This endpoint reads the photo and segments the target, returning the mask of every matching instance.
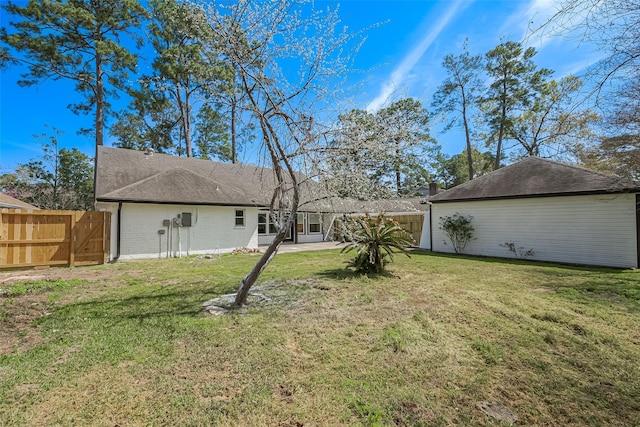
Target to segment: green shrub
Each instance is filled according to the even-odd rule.
[[[342,252],[349,252],[356,249],[356,257],[350,261],[349,266],[362,273],[379,273],[383,271],[386,263],[393,259],[393,253],[394,249],[409,256],[408,249],[414,242],[411,236],[392,219],[385,216],[383,212],[374,218],[366,214],[362,217],[354,218],[349,231],[349,242]]]
[[[473,235],[475,230],[471,223],[473,216],[464,216],[456,212],[454,215],[442,217],[440,220],[440,229],[446,233],[450,240],[455,253],[462,253],[469,241],[474,239]],[[445,245],[448,243],[444,240]]]

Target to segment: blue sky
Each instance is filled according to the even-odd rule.
[[[477,0],[473,1],[453,0],[345,0],[338,2],[316,0],[316,6],[339,5],[344,24],[355,31],[377,23],[385,23],[368,31],[367,39],[358,56],[355,64],[358,69],[368,70],[351,77],[360,81],[358,92],[349,101],[352,108],[376,109],[391,101],[406,97],[414,97],[429,107],[434,92],[444,77],[441,62],[446,54],[460,54],[464,40],[468,37],[469,51],[475,54],[483,53],[499,44],[501,40],[522,40],[530,23],[542,22],[555,10],[553,0]],[[66,132],[60,140],[60,148],[75,147],[93,157],[93,137],[77,135],[77,130],[92,126],[92,116],[76,116],[65,107],[76,97],[71,81],[47,81],[37,86],[22,88],[16,84],[21,71],[18,67],[0,72],[0,173],[10,172],[18,163],[24,163],[41,154],[40,141],[32,136],[48,131],[45,124]],[[570,74],[578,74],[598,60],[598,52],[569,38],[551,38],[531,37],[527,45],[536,47],[539,52],[534,61],[541,67],[551,68],[556,71],[554,78]],[[447,134],[432,132],[446,153],[454,154],[462,151],[464,145],[460,134],[454,130]],[[7,25],[7,16],[2,12],[1,25]],[[125,107],[126,103],[114,102],[116,106]],[[106,145],[110,145],[111,139],[107,136]]]

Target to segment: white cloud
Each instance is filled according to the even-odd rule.
[[[570,75],[581,75],[603,58],[603,54],[587,44],[581,43],[575,32],[568,29],[559,24],[549,24],[550,19],[558,12],[558,4],[556,0],[531,0],[525,2],[506,19],[500,29],[500,35],[515,41],[522,41],[526,47],[535,47],[541,57],[536,57],[536,61],[547,61],[542,65],[557,71],[556,78],[560,78]]]
[[[392,72],[387,81],[383,83],[379,94],[365,107],[369,111],[375,111],[385,104],[396,90],[401,87],[408,77],[414,67],[434,41],[451,21],[457,13],[461,11],[464,2],[461,0],[455,0],[445,12],[424,36],[409,52]]]
[[[552,35],[548,32],[538,32],[531,35],[531,31],[542,25],[557,12],[556,0],[532,0],[522,4],[517,10],[504,21],[498,33],[512,40],[517,41],[527,38],[527,45],[535,47],[539,50],[552,39]]]
[[[569,75],[575,75],[579,76],[584,74],[597,64],[607,56],[605,53],[596,51],[576,60],[572,62],[568,62],[559,67],[558,72],[558,78],[565,77]]]

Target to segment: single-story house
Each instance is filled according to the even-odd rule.
[[[269,201],[275,182],[272,170],[256,166],[224,163],[141,151],[99,146],[96,161],[96,210],[112,211],[110,259],[123,259],[180,256],[191,254],[224,253],[240,247],[254,248],[271,242],[277,227],[271,223],[268,209]],[[286,238],[292,243],[310,243],[333,239],[333,224],[337,217],[358,211],[374,212],[373,206],[358,202],[320,198],[312,194],[313,182],[308,182],[304,189],[296,220]],[[387,212],[421,212],[427,207],[416,199],[409,202],[389,201],[377,209]]]
[[[456,214],[473,217],[471,223],[474,228],[474,237],[465,248],[464,254],[501,257],[514,257],[573,264],[633,268],[638,268],[640,253],[640,185],[615,177],[560,163],[535,157],[530,157],[523,160],[438,194],[430,198],[431,208],[430,215],[425,215],[425,227],[430,229],[430,238],[422,240],[421,247],[438,252],[454,252],[448,237],[440,228],[441,219]]]
[[[0,192],[0,208],[17,209],[25,209],[38,210],[39,208],[35,206]]]

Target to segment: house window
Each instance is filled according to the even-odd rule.
[[[261,235],[267,234],[267,214],[263,213],[259,213],[261,214],[258,214],[258,234],[263,234]]]
[[[243,210],[235,210],[235,226],[244,227],[245,225],[245,211]]]
[[[308,225],[309,233],[320,233],[321,231],[321,215],[319,214],[315,214],[311,213],[309,214],[308,215]]]
[[[297,233],[300,234],[304,234],[304,229],[305,231],[304,224],[304,214],[302,213],[297,213]]]

